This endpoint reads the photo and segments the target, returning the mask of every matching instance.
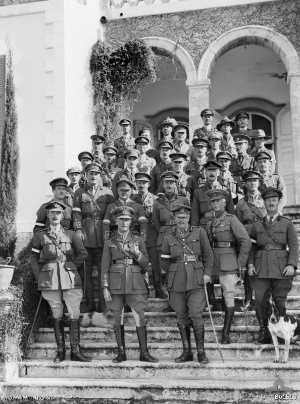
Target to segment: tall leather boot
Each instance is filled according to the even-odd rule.
[[[231,342],[230,335],[229,337],[230,330],[234,315],[235,309],[234,307],[226,307],[225,310],[224,326],[223,327],[221,344],[230,344]]]
[[[61,362],[61,361],[65,360],[66,351],[65,348],[65,343],[64,328],[63,321],[60,319],[54,319],[54,328],[55,338],[57,346],[57,351],[56,356],[54,360],[55,363]]]
[[[136,327],[137,334],[140,348],[140,361],[147,362],[158,362],[158,359],[154,358],[148,351],[147,342],[147,335],[146,326],[142,326],[140,327]]]
[[[89,362],[91,360],[81,353],[79,344],[80,342],[80,331],[79,320],[75,320],[74,319],[70,320],[70,338],[71,354],[70,358],[72,361]]]
[[[259,324],[260,328],[259,330],[259,334],[256,342],[263,344],[267,344],[272,342],[271,337],[267,327],[267,319],[264,318],[263,311],[260,309],[262,308],[256,308],[256,314]]]
[[[198,362],[201,363],[205,364],[209,362],[208,358],[206,356],[204,348],[204,325],[202,325],[196,324],[198,325],[193,324],[195,339],[197,351]]]
[[[191,350],[191,341],[190,326],[186,326],[178,323],[177,325],[179,330],[182,342],[183,347],[183,351],[180,356],[175,359],[175,363],[180,363],[184,362],[193,361],[193,354]]]
[[[114,329],[115,334],[118,347],[118,352],[117,356],[113,359],[113,362],[119,362],[126,361],[127,359],[125,349],[125,340],[124,329],[124,325],[119,325],[121,326],[115,326]]]

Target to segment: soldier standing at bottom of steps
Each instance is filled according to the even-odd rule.
[[[163,268],[167,273],[167,284],[169,292],[169,299],[171,307],[176,311],[178,326],[183,346],[183,353],[174,361],[179,363],[193,360],[193,355],[191,349],[190,331],[191,321],[194,331],[199,363],[208,363],[204,348],[204,326],[202,314],[206,304],[204,285],[211,281],[210,277],[213,261],[213,253],[206,233],[204,229],[200,227],[191,228],[189,225],[191,207],[187,202],[179,201],[172,208],[176,225],[173,231],[165,235],[162,243],[161,256]]]
[[[271,294],[276,307],[280,316],[284,317],[286,314],[286,304],[287,296],[291,289],[293,280],[297,266],[299,249],[297,236],[295,228],[292,222],[287,218],[279,214],[280,201],[282,197],[282,192],[274,187],[268,187],[262,195],[264,201],[267,213],[262,222],[257,222],[253,223],[250,233],[250,237],[255,241],[252,246],[252,252],[249,258],[248,271],[255,294],[255,301],[256,313],[260,328],[258,340],[259,343],[269,343],[271,340],[267,327],[268,321],[268,299]]]
[[[89,360],[80,351],[80,328],[79,323],[80,309],[80,305],[83,295],[81,285],[81,280],[77,269],[88,255],[79,236],[74,231],[66,230],[61,226],[65,205],[58,201],[51,201],[46,206],[49,225],[46,229],[35,233],[32,243],[31,266],[43,298],[49,303],[54,321],[54,329],[57,346],[57,354],[54,361],[59,362],[65,360],[65,349],[64,326],[62,321],[64,304],[65,302],[70,318],[70,332],[71,360],[84,362]]]
[[[117,228],[116,232],[112,234],[110,239],[106,241],[103,252],[102,261],[102,278],[101,276],[104,297],[109,307],[113,311],[114,321],[114,328],[118,349],[118,356],[112,361],[117,362],[121,362],[126,360],[124,327],[123,322],[123,312],[125,304],[129,305],[136,321],[136,328],[140,349],[140,361],[149,362],[157,362],[156,358],[152,357],[148,351],[145,315],[144,315],[147,297],[147,287],[149,290],[148,270],[149,262],[146,248],[142,237],[133,234],[130,230],[131,223],[135,213],[134,209],[128,206],[122,206],[117,208],[112,212],[116,222]]]
[[[222,288],[225,304],[225,316],[222,334],[222,343],[227,344],[231,343],[229,334],[235,311],[235,304],[234,300],[236,293],[236,286],[239,280],[239,275],[243,279],[246,272],[246,266],[251,246],[251,241],[245,228],[236,216],[226,212],[226,191],[222,190],[212,190],[208,192],[211,207],[214,213],[214,217],[209,220],[207,224],[207,232],[214,254],[214,261],[213,276],[218,277]]]

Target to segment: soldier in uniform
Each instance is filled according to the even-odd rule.
[[[189,129],[187,125],[179,124],[173,128],[173,139],[174,137],[173,143],[173,147],[175,152],[179,153],[183,153],[187,155],[191,155],[191,148],[188,142],[189,138]]]
[[[260,191],[263,192],[269,187],[273,187],[281,191],[282,195],[282,198],[280,198],[279,208],[281,213],[287,202],[287,193],[284,181],[282,177],[279,174],[275,173],[272,174],[272,163],[271,156],[268,151],[261,151],[256,155],[255,160],[256,165],[258,170],[261,175]]]
[[[117,149],[112,145],[107,144],[103,149],[104,159],[104,161],[102,166],[103,174],[102,173],[103,180],[103,184],[108,187],[110,188],[112,187],[112,183],[115,176],[121,169],[118,167],[117,162]]]
[[[164,120],[163,120],[160,126],[160,142],[162,142],[163,141],[172,143],[173,141],[173,128],[177,125],[177,121],[173,118],[168,117]]]
[[[158,194],[158,197],[154,203],[153,208],[153,212],[152,217],[153,223],[158,233],[157,245],[159,252],[161,251],[162,242],[166,234],[171,231],[175,223],[174,219],[173,210],[174,204],[181,202],[189,205],[189,201],[186,197],[178,195],[178,191],[177,186],[178,177],[174,171],[167,171],[161,174],[162,180],[162,191],[164,192]]]
[[[266,214],[265,206],[263,199],[259,190],[259,185],[261,176],[257,171],[250,170],[244,175],[245,189],[245,194],[244,198],[240,199],[236,206],[236,214],[239,219],[246,229],[249,232],[253,223],[262,221]],[[252,304],[253,291],[248,273],[246,273],[244,280],[245,301],[243,309],[247,311]]]
[[[81,173],[81,169],[78,167],[70,167],[66,172],[66,174],[69,180],[67,191],[70,195],[72,199],[72,203],[75,191],[80,187],[79,182]]]
[[[131,133],[131,129],[132,123],[129,119],[121,119],[119,123],[122,129],[122,136],[116,139],[114,145],[118,151],[118,160],[117,160],[119,168],[124,168],[125,158],[124,154],[127,150],[132,149],[135,147],[135,142],[134,138]]]
[[[236,134],[243,134],[249,136],[251,131],[251,129],[249,129],[249,124],[250,116],[248,112],[242,111],[238,113],[235,118],[235,127],[233,131],[234,138]]]
[[[232,159],[232,155],[227,151],[222,151],[217,154],[216,158],[221,167],[220,173],[220,177],[222,184],[226,186],[226,187],[231,193],[233,199],[235,203],[237,202],[239,189],[238,191],[238,186],[231,173],[230,168],[231,163]]]
[[[101,171],[100,166],[96,163],[92,163],[85,167],[87,181],[86,186],[77,190],[74,195],[73,214],[73,227],[76,232],[81,238],[88,253],[85,265],[83,277],[84,281],[84,288],[86,307],[82,308],[82,312],[90,313],[91,316],[93,312],[104,313],[106,308],[100,286],[101,272],[101,259],[103,248],[103,221],[107,206],[113,201],[113,196],[111,190],[103,186],[101,176]],[[106,322],[103,315],[98,314],[94,316],[100,321]],[[96,271],[92,272],[95,267]]]
[[[227,117],[224,117],[216,126],[217,130],[223,133],[223,139],[222,137],[221,147],[222,151],[228,151],[233,157],[237,157],[236,145],[235,144],[233,136],[231,134],[232,129],[233,131],[234,125],[235,127],[234,122]]]
[[[79,180],[79,185],[80,187],[84,187],[86,183],[85,171],[85,167],[89,164],[93,162],[94,158],[92,154],[91,153],[87,151],[83,151],[78,154],[78,160],[80,161],[82,169],[81,174],[81,176]]]
[[[291,289],[294,275],[297,267],[299,250],[296,231],[292,222],[287,218],[279,214],[279,202],[282,195],[281,191],[272,187],[268,187],[262,195],[264,201],[267,214],[262,222],[260,221],[253,223],[249,236],[257,242],[253,244],[252,253],[249,258],[248,273],[251,278],[252,285],[255,292],[255,301],[257,317],[260,327],[258,342],[262,343],[266,343],[270,342],[270,337],[267,329],[268,317],[268,313],[267,309],[269,296],[271,295],[280,316],[284,317],[286,314],[286,302],[288,293]]]
[[[211,133],[210,134],[208,138],[209,142],[209,150],[207,154],[208,161],[209,160],[216,160],[216,157],[218,153],[222,151],[221,148],[221,144],[223,136],[223,135],[221,132],[215,131]]]
[[[260,129],[256,130],[252,130],[253,139],[254,143],[254,147],[251,150],[249,154],[255,158],[256,155],[262,151],[269,153],[269,154],[271,158],[271,163],[272,168],[271,171],[272,175],[275,171],[276,165],[276,159],[274,151],[270,149],[267,149],[265,145],[266,137],[264,130]]]
[[[52,200],[54,199],[61,202],[66,207],[63,211],[63,216],[61,221],[61,225],[66,229],[71,229],[72,225],[72,209],[71,204],[73,203],[69,200],[71,199],[69,193],[67,192],[68,188],[68,181],[64,178],[54,178],[49,184],[52,189],[53,196]],[[46,207],[50,201],[48,201],[40,206],[38,210],[35,224],[32,232],[36,232],[42,230],[47,226],[47,211]]]
[[[187,155],[183,153],[178,152],[176,153],[171,153],[170,156],[171,159],[173,164],[173,171],[177,174],[178,178],[177,186],[178,192],[179,195],[187,197],[190,201],[190,195],[188,187],[189,183],[189,175],[187,174],[186,173],[184,169],[187,161]]]
[[[94,161],[101,165],[102,165],[104,161],[103,148],[105,137],[101,135],[97,134],[95,134],[90,137],[92,141],[92,152],[94,159]]]
[[[120,178],[126,176],[134,185],[135,181],[135,174],[139,171],[137,167],[138,164],[139,154],[138,150],[134,149],[131,149],[126,151],[124,155],[125,159],[125,168],[119,171],[115,176],[112,183],[112,191],[115,198],[117,197],[117,184]],[[135,189],[132,191],[135,192]]]
[[[197,128],[194,132],[193,136],[195,137],[204,138],[208,138],[209,136],[215,129],[213,125],[214,116],[215,114],[213,110],[211,109],[205,108],[207,109],[202,110],[200,114],[203,122],[203,126],[201,128]]]
[[[152,170],[150,174],[151,176],[150,193],[151,191],[154,195],[155,194],[159,191],[159,187],[161,182],[161,174],[166,171],[170,171],[173,169],[173,165],[171,160],[170,157],[170,153],[171,153],[173,149],[173,144],[168,141],[161,141],[158,146],[159,150],[159,154],[160,160]]]
[[[193,149],[192,152],[191,161],[186,164],[185,171],[190,177],[188,181],[188,188],[192,199],[194,190],[205,183],[206,179],[205,178],[205,169],[204,167],[207,161],[207,152],[209,145],[208,140],[204,138],[197,138],[197,137],[192,140]]]
[[[204,325],[202,314],[206,304],[204,285],[210,281],[210,275],[212,270],[213,256],[207,235],[204,229],[200,227],[195,228],[191,228],[189,224],[190,216],[190,205],[178,202],[174,205],[172,209],[175,221],[175,225],[174,230],[165,236],[163,242],[161,250],[162,265],[167,274],[167,282],[169,293],[169,300],[171,307],[175,310],[177,317],[177,322],[183,346],[183,352],[174,362],[185,362],[193,360],[193,355],[191,349],[190,330],[191,322],[194,331],[199,363],[208,363],[204,348]]]
[[[137,168],[139,172],[145,172],[149,174],[156,164],[156,160],[153,158],[148,156],[147,153],[148,148],[149,150],[149,145],[150,141],[148,137],[143,135],[139,135],[135,140],[136,145],[136,149],[138,150],[139,155],[138,157]]]
[[[135,174],[137,190],[137,194],[133,195],[132,199],[144,208],[145,215],[147,219],[146,244],[147,250],[149,257],[152,269],[152,275],[153,283],[155,290],[155,297],[158,298],[163,298],[163,299],[167,297],[166,293],[162,290],[159,258],[156,245],[157,239],[157,232],[152,221],[152,215],[154,202],[157,198],[157,196],[149,192],[149,189],[151,178],[149,174],[141,172]]]
[[[241,189],[243,185],[243,179],[244,175],[248,170],[252,170],[254,166],[254,158],[247,153],[249,146],[250,139],[247,135],[239,134],[234,137],[237,150],[237,157],[232,160],[231,169],[232,174],[234,178],[238,184]]]
[[[251,247],[251,241],[245,228],[240,222],[235,215],[230,214],[226,212],[226,193],[222,190],[211,190],[208,194],[212,208],[216,216],[209,220],[206,227],[208,235],[214,254],[214,264],[212,276],[213,280],[218,278],[222,288],[225,304],[225,316],[221,342],[225,344],[231,343],[229,334],[235,310],[234,299],[236,292],[236,286],[239,274],[243,278],[246,271],[246,266],[248,257]]]
[[[106,210],[104,219],[103,224],[103,228],[105,240],[109,238],[111,231],[115,231],[116,225],[114,214],[115,209],[119,207],[126,206],[133,208],[134,212],[134,216],[132,220],[132,229],[136,234],[140,234],[144,239],[146,238],[147,226],[147,218],[146,218],[143,206],[134,201],[132,197],[136,192],[136,187],[134,183],[125,175],[124,175],[118,179],[116,183],[116,193],[117,197],[113,202],[109,204]]]
[[[149,262],[144,242],[140,236],[133,234],[130,230],[131,221],[134,214],[133,209],[127,206],[117,207],[113,214],[116,218],[117,230],[105,244],[102,259],[102,282],[103,292],[106,300],[113,312],[114,318],[114,328],[118,349],[118,356],[112,361],[117,362],[121,362],[126,360],[124,325],[122,320],[125,303],[130,306],[136,322],[136,328],[140,349],[140,361],[149,362],[155,362],[159,361],[148,353],[147,340],[146,323],[144,314],[146,306],[147,292],[146,284],[148,281],[148,275],[147,271]]]
[[[54,329],[57,348],[57,354],[54,361],[59,362],[65,360],[66,349],[65,348],[64,327],[62,319],[63,315],[64,302],[66,306],[70,317],[70,332],[71,360],[78,361],[89,361],[81,352],[79,347],[80,339],[80,327],[79,323],[80,309],[80,304],[82,297],[81,279],[78,273],[77,269],[87,256],[86,251],[80,238],[77,234],[69,230],[65,230],[61,225],[65,205],[58,201],[53,200],[46,205],[48,224],[47,228],[34,234],[32,243],[31,266],[34,276],[38,283],[38,288],[41,292],[42,296],[48,303],[51,309],[54,322]]]
[[[211,209],[209,199],[207,193],[211,190],[220,189],[227,190],[226,186],[221,183],[218,179],[220,176],[220,172],[221,168],[220,164],[213,160],[209,160],[205,165],[205,174],[206,180],[205,184],[198,188],[194,192],[192,203],[191,220],[191,224],[194,226],[205,225],[210,217],[214,215],[213,211]],[[230,192],[227,192],[226,202],[227,200],[226,209],[230,213],[234,213],[234,207],[232,199]]]

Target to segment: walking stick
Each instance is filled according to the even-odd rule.
[[[43,298],[41,293],[40,296],[38,304],[34,317],[31,328],[29,334],[28,338],[27,339],[24,351],[25,352],[27,351],[28,345],[31,338],[32,333],[35,326],[36,321],[38,316],[41,304]]]
[[[207,290],[206,285],[205,283],[204,287],[206,300],[208,308],[208,310],[212,327],[215,339],[217,346],[217,348],[223,363],[224,363],[224,359],[220,345],[218,339],[214,324],[210,307]]]

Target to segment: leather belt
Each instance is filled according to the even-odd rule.
[[[221,241],[216,241],[215,243],[214,241],[212,247],[215,248],[227,248],[234,247],[237,245],[233,242]]]
[[[130,265],[134,264],[134,260],[129,258],[125,258],[127,259],[119,259],[111,261],[114,263],[112,264],[119,264]]]
[[[184,254],[183,258],[179,258],[175,261],[178,263],[183,262],[185,263],[190,262],[196,262],[196,257],[194,255],[190,254]]]
[[[266,245],[264,246],[258,246],[258,250],[268,251],[277,250],[286,250],[286,246],[280,246],[270,245]]]

